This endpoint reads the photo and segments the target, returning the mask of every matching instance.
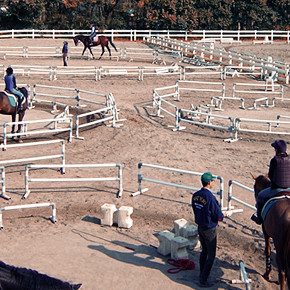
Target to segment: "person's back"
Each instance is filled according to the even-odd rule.
[[[216,229],[218,222],[223,220],[224,216],[216,199],[213,195],[211,191],[213,187],[213,183],[216,178],[210,172],[206,172],[201,176],[201,180],[203,187],[198,191],[193,194],[192,199],[192,207],[194,212],[195,220],[198,226],[198,232],[201,245],[202,249],[200,256],[200,268],[199,287],[210,287],[215,284],[208,281],[208,280],[214,261],[216,255],[217,237],[217,233]]]
[[[13,74],[7,74],[7,76],[6,74],[4,78],[5,82],[5,91],[10,92],[8,93],[12,93],[12,92],[15,87],[15,78]]]
[[[290,156],[285,152],[280,152],[282,153],[277,153],[272,159],[270,165],[273,164],[270,168],[274,167],[275,168],[268,173],[270,179],[272,183],[272,189],[277,188],[289,188],[290,186]]]
[[[271,159],[268,174],[268,176],[271,182],[271,186],[263,190],[259,193],[256,205],[257,211],[257,217],[254,213],[251,218],[251,219],[260,225],[263,221],[262,216],[262,210],[263,206],[269,199],[279,195],[281,191],[282,192],[286,190],[290,192],[290,158],[286,151],[287,149],[287,143],[283,140],[275,140],[271,145],[275,150],[275,156]]]
[[[9,66],[6,70],[6,74],[4,78],[5,84],[5,91],[6,91],[15,95],[18,99],[18,104],[17,111],[21,110],[22,107],[21,106],[23,99],[24,101],[24,96],[21,92],[17,90],[16,79],[14,75],[13,74],[13,69],[10,67]]]

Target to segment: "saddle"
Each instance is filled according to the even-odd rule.
[[[262,209],[261,214],[263,221],[264,221],[268,212],[273,204],[277,202],[277,201],[282,199],[287,198],[290,200],[290,191],[288,190],[284,190],[286,191],[281,191],[277,196],[273,197],[268,200],[267,201],[264,205]]]
[[[98,42],[99,38],[99,36],[97,35],[91,40],[94,42]]]
[[[8,91],[3,91],[3,93],[7,95],[8,98],[11,105],[11,106],[16,107],[18,104],[18,99],[14,94],[10,93],[6,92]]]

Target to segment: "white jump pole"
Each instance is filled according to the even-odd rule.
[[[54,203],[40,203],[38,204],[32,204],[20,205],[1,207],[0,210],[0,229],[4,228],[3,227],[2,220],[2,212],[5,211],[19,209],[37,208],[44,207],[52,207],[52,215],[49,219],[54,223],[56,222],[56,207]]]

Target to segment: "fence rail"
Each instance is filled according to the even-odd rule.
[[[147,44],[156,49],[174,53],[178,52],[183,61],[192,62],[201,65],[208,65],[217,64],[227,66],[238,66],[239,68],[233,69],[237,72],[242,71],[252,73],[252,75],[259,75],[265,79],[271,75],[276,75],[275,79],[282,82],[289,84],[289,64],[278,61],[274,61],[270,56],[266,59],[253,55],[245,54],[241,54],[235,51],[227,51],[223,48],[217,47],[212,43],[201,43],[196,41],[188,42],[169,38],[155,37],[149,37],[144,40]]]
[[[59,168],[59,165],[26,165],[25,174],[25,194],[23,195],[23,199],[27,198],[30,192],[29,187],[29,182],[50,182],[48,183],[55,182],[89,182],[112,181],[118,181],[119,185],[119,189],[117,194],[117,198],[121,197],[123,192],[122,171],[122,166],[119,164],[71,164],[67,165],[60,165],[66,168],[74,168],[78,169],[83,168],[103,168],[116,167],[118,170],[118,177],[108,177],[98,178],[94,177],[90,178],[85,177],[67,178],[29,178],[29,169],[39,170],[40,169],[52,169]]]
[[[146,37],[157,36],[164,36],[172,38],[182,38],[186,40],[194,39],[203,41],[210,40],[231,41],[229,42],[248,40],[252,40],[256,43],[259,42],[271,43],[276,40],[284,40],[288,43],[290,43],[290,30],[215,30],[193,30],[189,31],[185,30],[132,30],[134,29],[126,30],[115,30],[104,30],[102,34],[115,38],[126,38],[132,41]],[[76,29],[70,30],[48,30],[26,29],[21,30],[14,29],[10,30],[0,30],[0,38],[33,38],[31,39],[40,38],[50,38],[54,39],[61,38],[71,38],[78,34],[89,34],[91,30],[80,30]]]
[[[49,219],[54,223],[56,222],[56,207],[54,203],[37,203],[39,204],[34,204],[18,205],[12,206],[0,207],[0,229],[4,228],[3,227],[2,220],[2,212],[4,211],[20,209],[36,208],[49,207],[51,206],[52,208],[52,215]]]
[[[199,187],[194,187],[182,184],[175,183],[166,181],[158,180],[146,177],[144,177],[145,174],[142,175],[142,168],[146,167],[148,168],[167,171],[172,172],[183,174],[187,174],[196,176],[200,176],[204,173],[194,172],[190,171],[167,167],[150,164],[142,163],[138,163],[138,191],[132,194],[131,196],[136,196],[145,192],[149,189],[147,188],[142,189],[142,181],[145,181],[164,185],[169,186],[197,191],[201,188]],[[220,206],[223,210],[224,192],[224,182],[222,177],[218,176],[217,177],[217,178],[220,182],[218,191],[214,191],[212,192],[220,196]]]

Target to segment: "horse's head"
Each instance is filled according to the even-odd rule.
[[[73,38],[75,46],[77,46],[79,42],[79,40],[77,36],[73,37]]]
[[[254,176],[256,175],[251,174],[251,175],[255,181],[254,186],[254,191],[256,200],[257,199],[259,192],[264,189],[270,186],[271,186],[271,181],[264,175]]]
[[[20,89],[19,87],[19,91],[24,95],[25,99],[22,105],[23,109],[24,112],[28,107],[28,95],[29,97],[27,89],[25,87],[21,87]]]

